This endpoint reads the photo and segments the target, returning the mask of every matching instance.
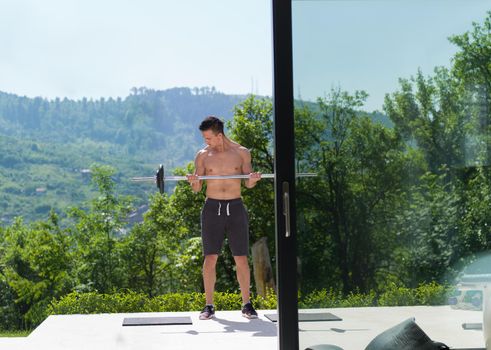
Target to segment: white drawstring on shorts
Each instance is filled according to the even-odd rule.
[[[227,203],[226,210],[227,216],[230,216],[229,204],[231,203]],[[219,202],[218,212],[218,216],[222,215],[221,214],[221,202]]]

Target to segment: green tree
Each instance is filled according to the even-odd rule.
[[[476,126],[480,135],[479,138],[485,143],[484,156],[484,160],[485,164],[489,165],[491,158],[491,62],[491,11],[489,11],[482,24],[477,23],[473,23],[473,30],[459,35],[452,36],[448,39],[460,49],[453,58],[453,72],[460,83],[462,88],[466,93],[467,108],[472,110],[476,117]]]
[[[6,229],[0,227],[0,309],[3,311],[0,315],[0,329],[5,329],[7,330],[20,328],[22,325],[20,321],[22,318],[21,311],[18,304],[15,303],[15,293],[14,291],[7,282],[5,274],[6,262],[5,256],[7,247],[5,240]]]
[[[462,198],[463,205],[462,210],[462,215],[459,219],[460,227],[458,240],[459,240],[460,257],[472,257],[475,253],[491,251],[491,176],[489,167],[476,167],[467,169],[463,182],[464,184]]]
[[[172,286],[174,291],[190,291],[194,292],[203,291],[202,271],[203,254],[201,240],[200,214],[206,198],[205,192],[206,190],[206,183],[200,193],[194,193],[187,182],[178,182],[172,194],[169,199],[169,204],[174,210],[173,218],[174,222],[179,223],[179,236],[180,238],[173,257],[174,270],[173,271],[174,281]],[[230,274],[223,268],[223,264],[219,264],[217,276],[217,289],[229,290],[233,288],[234,282],[229,280]],[[182,175],[194,173],[194,163],[188,163],[187,168],[175,168],[175,175]]]
[[[78,261],[77,268],[77,275],[80,285],[76,288],[84,290],[95,290],[105,294],[123,286],[123,280],[121,254],[121,237],[124,232],[127,217],[131,210],[130,199],[126,197],[117,197],[114,188],[115,184],[111,177],[115,174],[115,170],[110,166],[92,166],[92,183],[98,188],[99,196],[91,201],[88,211],[77,208],[71,210],[71,217],[76,221],[73,234],[76,241],[76,252]]]
[[[394,123],[396,133],[406,141],[407,152],[424,155],[425,161],[414,175],[414,182],[406,192],[406,207],[395,216],[398,236],[401,240],[394,256],[395,269],[404,283],[412,285],[422,282],[448,279],[455,275],[457,266],[475,253],[489,248],[488,209],[489,172],[487,168],[491,151],[490,133],[491,87],[491,11],[482,25],[474,22],[472,31],[450,37],[450,41],[461,49],[453,56],[451,69],[440,67],[435,68],[433,76],[425,77],[419,70],[415,78],[400,80],[400,90],[385,97],[384,109]],[[418,175],[423,170],[424,176]]]
[[[384,109],[389,117],[394,123],[396,132],[410,145],[414,145],[424,154],[429,170],[434,173],[438,173],[443,165],[453,167],[465,165],[465,159],[464,146],[468,129],[469,116],[465,107],[466,103],[462,96],[458,82],[448,69],[441,67],[435,69],[435,76],[425,78],[420,70],[415,77],[410,79],[400,79],[400,90],[385,97]]]
[[[61,229],[58,224],[58,216],[52,211],[49,220],[45,222],[38,222],[29,227],[25,226],[19,218],[14,225],[6,229],[4,238],[2,263],[4,280],[14,293],[15,301],[23,316],[25,327],[37,326],[45,317],[44,311],[51,300],[62,296],[70,291],[74,284],[74,280],[72,276],[73,258],[71,251],[71,240],[66,231]]]
[[[352,94],[336,89],[326,97],[318,100],[318,113],[309,112],[303,107],[297,114],[298,124],[307,126],[308,133],[300,134],[299,142],[304,156],[299,162],[306,169],[317,169],[319,176],[309,181],[299,181],[297,208],[298,206],[299,238],[303,269],[302,282],[305,290],[312,290],[321,285],[333,285],[346,293],[356,289],[367,290],[375,286],[375,276],[382,263],[388,260],[391,248],[389,244],[392,233],[387,224],[387,219],[400,204],[400,186],[405,180],[403,170],[407,160],[403,152],[403,144],[395,132],[381,124],[372,122],[370,118],[359,111],[368,95],[362,91]]]
[[[168,195],[155,194],[151,199],[150,207],[144,218],[143,223],[135,225],[124,239],[123,255],[126,268],[126,276],[128,280],[128,286],[131,290],[142,291],[151,296],[173,291],[185,291],[187,286],[180,284],[180,277],[176,271],[176,261],[182,247],[182,241],[185,237],[185,229],[180,221],[176,220],[178,208],[171,205]]]
[[[395,248],[391,274],[397,276],[397,280],[407,287],[417,287],[420,283],[439,282],[450,282],[456,273],[450,269],[459,261],[460,253],[459,245],[461,245],[459,231],[461,216],[461,202],[457,180],[450,182],[446,181],[448,169],[441,169],[440,174],[427,173],[420,177],[420,183],[411,187],[407,192],[407,207],[396,215],[397,248]]]

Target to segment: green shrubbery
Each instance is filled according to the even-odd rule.
[[[421,284],[416,288],[413,289],[390,284],[387,290],[381,294],[378,300],[378,305],[383,306],[395,306],[418,305],[442,305],[447,303],[447,299],[452,287],[440,285],[434,282],[427,284]]]
[[[47,310],[47,314],[84,314],[107,313],[155,312],[163,312],[196,311],[201,310],[205,302],[205,297],[203,293],[170,293],[153,297],[149,297],[143,294],[130,291],[121,293],[109,294],[101,294],[94,292],[83,293],[73,292],[51,303]],[[235,310],[241,308],[241,298],[239,294],[233,293],[226,293],[216,292],[214,301],[217,309],[222,310]],[[258,309],[272,309],[276,308],[276,295],[270,294],[265,298],[258,296],[253,296],[252,301]]]
[[[299,308],[326,308],[349,307],[364,307],[376,305],[376,297],[374,291],[367,294],[361,293],[351,293],[344,297],[341,292],[331,289],[329,290],[324,289],[312,292],[299,300]]]
[[[199,311],[205,303],[204,293],[170,293],[153,297],[149,297],[144,294],[129,291],[112,294],[100,294],[95,292],[83,293],[73,292],[51,303],[47,310],[47,314],[83,314],[106,313],[159,312]],[[377,296],[375,292],[365,293],[354,293],[344,296],[339,292],[332,290],[325,290],[315,291],[299,299],[299,308],[327,308],[350,307],[385,306],[436,305],[441,305],[445,303],[450,288],[434,283],[420,285],[413,289],[391,285],[388,290]],[[216,292],[214,299],[217,310],[238,310],[242,304],[240,294]],[[275,294],[271,292],[265,298],[253,295],[252,300],[257,309],[273,309],[277,307]]]
[[[397,285],[393,283],[388,285],[387,289],[377,295],[374,291],[367,293],[351,293],[344,297],[341,292],[325,289],[313,292],[300,299],[299,304],[300,308],[325,308],[348,307],[387,306],[402,306],[425,305],[445,305],[450,291],[450,287],[431,282],[426,284],[421,284],[416,288],[409,288]]]

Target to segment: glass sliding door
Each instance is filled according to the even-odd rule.
[[[285,349],[305,348],[318,344],[334,344],[346,349],[364,349],[377,334],[411,317],[434,339],[455,347],[482,347],[485,341],[483,332],[467,333],[462,325],[481,322],[486,278],[491,277],[491,266],[484,262],[491,247],[491,78],[490,7],[487,1],[321,1],[293,1],[288,5],[273,1],[275,37],[275,73],[276,185],[279,311],[280,315],[280,348]],[[289,40],[292,45],[293,86],[289,77]],[[300,172],[315,172],[319,176],[312,178],[294,177]],[[292,33],[289,38],[288,23],[291,19]],[[284,219],[289,206],[290,222]],[[310,316],[321,320],[307,323]],[[295,150],[288,146],[293,139]]]

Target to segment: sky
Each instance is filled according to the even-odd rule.
[[[0,0],[0,91],[29,96],[72,98],[126,97],[134,86],[155,89],[213,86],[219,91],[231,94],[255,94],[272,96],[271,4],[269,0],[51,0]],[[398,78],[414,75],[420,67],[424,74],[431,74],[434,66],[449,65],[456,48],[447,41],[448,36],[470,30],[472,21],[482,22],[491,5],[491,0],[321,0],[304,1],[293,1],[294,75],[295,96],[307,100],[313,100],[338,87],[351,92],[362,89],[369,93],[366,110],[381,109],[384,94],[396,90]]]
[[[271,95],[271,10],[269,2],[264,0],[213,0],[209,1],[199,0],[77,0],[0,0],[0,91],[30,96],[79,98],[88,97],[128,96],[132,87],[145,87],[155,89],[165,89],[175,87],[191,87],[214,86],[219,91],[238,94],[254,93]]]
[[[419,68],[425,76],[432,75],[436,66],[450,67],[452,56],[456,53],[458,48],[447,40],[449,36],[463,33],[472,30],[472,22],[483,23],[487,11],[491,10],[491,0],[485,0],[347,0],[343,1],[293,1],[293,39],[294,81],[295,97],[305,100],[314,100],[318,97],[326,97],[330,90],[339,88],[352,93],[356,90],[364,90],[370,95],[365,105],[367,111],[377,110],[381,111],[385,94],[394,92],[399,88],[398,79],[415,76]]]

